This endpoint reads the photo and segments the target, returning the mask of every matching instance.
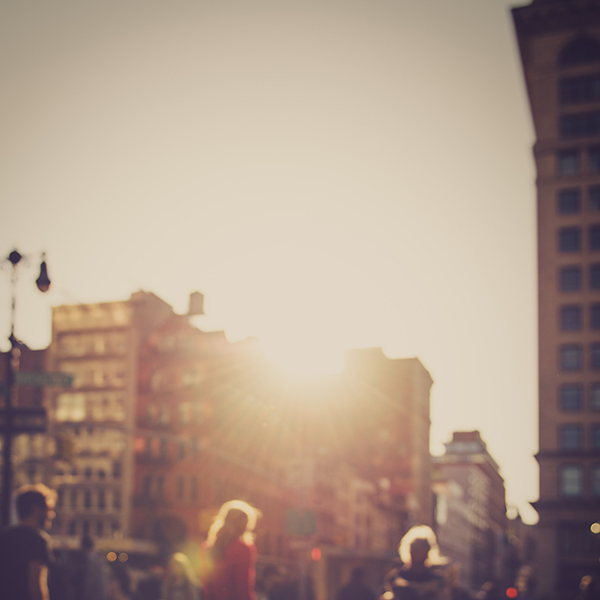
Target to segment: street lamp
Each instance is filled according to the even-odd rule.
[[[14,334],[16,302],[16,285],[18,277],[18,265],[26,258],[15,249],[4,259],[12,265],[11,284],[11,315],[9,340],[10,344],[10,349],[7,355],[3,418],[4,422],[2,454],[3,458],[2,469],[2,488],[1,492],[0,521],[3,526],[9,525],[12,481],[12,440],[15,434],[14,427],[14,408],[17,404],[18,397],[17,374],[19,370],[20,355],[21,351],[19,347],[20,343]],[[38,288],[42,293],[48,291],[50,285],[45,258],[45,253],[42,253],[39,278],[35,281]]]

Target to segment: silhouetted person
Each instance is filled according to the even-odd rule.
[[[337,600],[376,600],[376,595],[364,581],[365,575],[365,569],[361,567],[357,567],[352,570],[350,581],[343,586],[339,591],[337,596]]]
[[[255,585],[256,548],[253,542],[253,530],[260,512],[244,502],[235,500],[224,504],[211,527],[201,553],[201,578],[204,600],[256,600]]]
[[[14,600],[49,600],[48,579],[48,572],[52,559],[52,554],[50,536],[43,530],[49,527],[54,516],[53,510],[55,499],[55,493],[44,485],[22,487],[17,494],[16,505],[19,523],[4,530],[0,535],[0,589],[3,598]]]
[[[383,597],[387,600],[419,600],[423,599],[432,600],[450,600],[450,593],[445,578],[433,565],[438,564],[444,564],[446,561],[440,557],[434,532],[427,526],[417,526],[410,529],[408,533],[403,537],[399,547],[400,556],[403,562],[403,566],[392,571],[385,577]]]

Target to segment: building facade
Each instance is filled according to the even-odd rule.
[[[434,458],[436,481],[433,488],[436,495],[436,527],[442,552],[461,564],[461,583],[474,591],[479,590],[485,582],[493,581],[508,585],[505,569],[505,540],[507,528],[504,482],[497,464],[489,453],[478,431],[454,432],[452,441],[446,444],[446,454]],[[458,531],[462,524],[463,530]]]
[[[533,504],[539,514],[539,543],[538,578],[540,593],[564,598],[576,590],[581,576],[599,573],[599,541],[590,528],[597,520],[600,501],[600,2],[596,0],[535,0],[529,4],[512,10],[536,137],[534,152],[537,174],[539,332],[539,437],[540,499]]]

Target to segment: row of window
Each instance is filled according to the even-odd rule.
[[[111,503],[108,502],[106,490],[100,489],[95,492],[89,489],[81,490],[73,488],[67,491],[65,488],[60,488],[57,492],[57,498],[56,507],[60,508],[67,505],[73,509],[81,508],[90,509],[106,510],[109,506],[116,510],[121,509],[121,493],[117,490],[113,491],[111,495]]]
[[[566,305],[559,308],[559,326],[562,331],[578,331],[582,329],[583,325],[583,307],[580,305]],[[589,327],[593,330],[600,330],[600,303],[594,303],[589,306]]]
[[[100,480],[105,480],[107,476],[105,469],[101,468],[94,470],[90,467],[86,467],[83,471],[74,466],[70,471],[71,476],[77,477],[81,472],[86,480],[91,480],[92,478],[96,478]],[[118,479],[121,477],[122,469],[120,461],[115,461],[112,466],[112,470],[111,474],[113,478]],[[61,468],[57,468],[56,473],[57,476],[61,477],[65,475],[65,471]]]
[[[585,487],[585,470],[583,466],[579,465],[567,465],[560,467],[559,473],[559,486],[560,494],[564,497],[582,497],[586,494]],[[594,496],[600,496],[600,465],[595,465],[590,469],[589,492]]]
[[[90,521],[86,519],[82,520],[72,519],[68,521],[66,528],[66,534],[70,536],[77,537],[85,535],[93,535],[97,538],[103,538],[109,536],[116,537],[120,534],[121,528],[119,522],[114,520],[106,521],[104,520]],[[52,534],[63,533],[63,522],[60,514],[58,514],[53,523],[52,528]]]
[[[199,481],[196,475],[187,476],[183,475],[178,475],[175,481],[175,496],[179,501],[188,500],[194,502],[198,500],[199,494]],[[149,475],[143,476],[141,492],[143,498],[161,501],[165,499],[165,475]]]
[[[571,424],[560,425],[558,429],[558,440],[559,448],[565,450],[583,450],[585,446],[585,427],[581,424]],[[592,424],[589,429],[589,442],[588,447],[593,450],[600,450],[600,424]]]
[[[558,234],[558,248],[561,253],[569,253],[580,252],[582,248],[582,228],[577,226],[572,227],[564,227],[559,229]],[[592,251],[600,251],[600,224],[589,225],[588,232],[588,248]]]
[[[560,386],[558,392],[559,406],[562,411],[569,412],[574,412],[581,411],[584,406],[584,386],[580,383],[571,383]],[[591,410],[600,410],[600,382],[594,382],[589,385],[589,402]]]
[[[559,127],[561,138],[570,138],[594,136],[600,135],[600,111],[589,111],[574,114],[562,115],[559,120]]]
[[[205,414],[207,411],[205,405],[201,402],[182,401],[177,405],[178,420],[180,424],[198,424],[204,421]],[[148,403],[146,410],[146,422],[151,423],[165,425],[171,423],[171,415],[170,408],[167,404]]]
[[[600,101],[600,73],[574,77],[564,78],[559,81],[559,99],[561,104],[566,105],[579,103]]]
[[[582,149],[566,149],[558,152],[557,159],[557,172],[559,176],[567,177],[581,174],[583,165],[582,158]],[[591,173],[600,173],[600,147],[594,146],[586,149],[586,172]]]
[[[576,214],[582,210],[582,190],[579,188],[565,188],[559,190],[557,196],[557,209],[560,214]],[[587,205],[589,210],[595,212],[600,210],[600,186],[594,185],[587,188]]]
[[[583,268],[579,265],[568,265],[559,268],[559,284],[560,290],[564,292],[577,291],[582,290],[583,280]],[[600,290],[600,263],[594,263],[589,266],[588,271],[588,285],[591,290]]]
[[[559,347],[559,366],[562,371],[579,371],[583,369],[584,363],[584,348],[582,344],[565,344]],[[591,369],[600,370],[600,342],[595,342],[589,345],[589,364]]]

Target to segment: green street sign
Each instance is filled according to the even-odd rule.
[[[73,374],[58,372],[36,372],[18,371],[16,374],[16,382],[20,385],[34,387],[56,387],[71,388],[75,377]]]
[[[286,511],[285,520],[285,530],[287,534],[299,536],[308,535],[312,535],[316,533],[316,514],[314,510],[303,510],[291,509]]]
[[[35,407],[36,408],[22,407],[12,407],[9,409],[3,408],[0,409],[0,433],[6,433],[8,426],[7,424],[9,420],[7,413],[10,409],[11,416],[11,420],[10,433],[14,435],[22,433],[42,433],[46,432],[47,426],[47,417],[45,408]]]

